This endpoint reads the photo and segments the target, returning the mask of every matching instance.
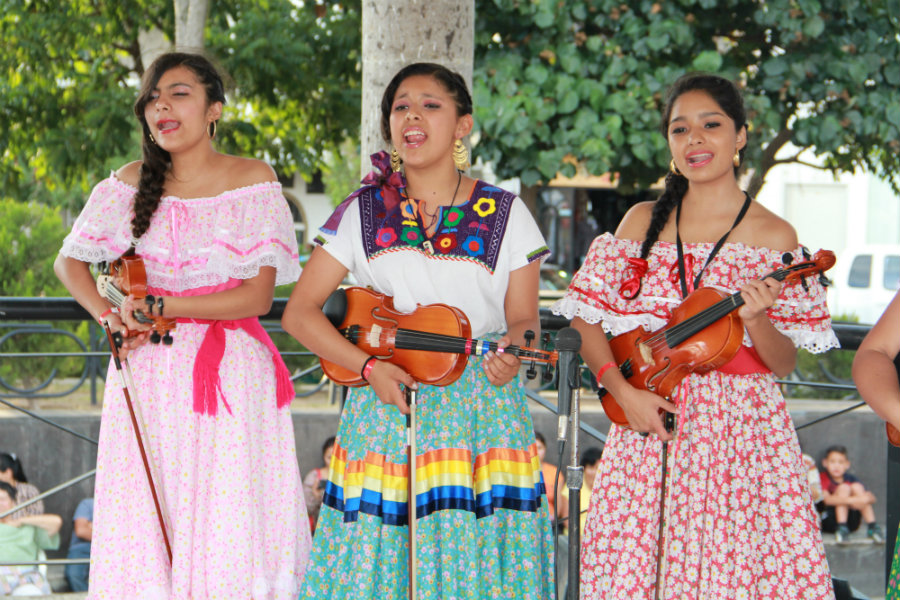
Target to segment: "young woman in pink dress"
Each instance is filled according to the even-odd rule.
[[[104,400],[95,494],[96,501],[89,599],[153,599],[244,598],[258,600],[295,599],[310,547],[309,525],[303,500],[289,405],[294,393],[286,368],[257,318],[270,310],[275,285],[296,281],[299,273],[297,247],[289,209],[272,169],[263,162],[217,153],[212,142],[225,99],[221,77],[203,56],[170,52],[158,58],[146,71],[134,110],[142,129],[143,160],[128,164],[97,185],[64,244],[55,266],[58,276],[81,305],[115,331],[147,329],[133,319],[133,309],[177,319],[173,345],[147,344],[147,332],[124,343],[134,377],[133,397],[143,420],[145,446],[156,468],[155,483],[162,500],[173,557],[170,563],[118,377],[111,364]],[[127,297],[119,315],[97,291],[88,263],[114,260],[132,249],[144,259],[149,293],[160,299],[151,307]]]
[[[612,425],[592,494],[582,549],[581,596],[588,599],[779,598],[832,599],[830,575],[808,489],[797,438],[783,398],[774,379],[793,371],[797,346],[820,352],[837,345],[826,307],[824,289],[814,277],[784,284],[761,277],[790,261],[804,260],[793,226],[751,199],[737,184],[736,173],[749,137],[741,94],[731,82],[715,75],[688,75],[673,84],[661,125],[673,158],[664,193],[657,201],[638,204],[627,213],[614,235],[600,235],[555,311],[569,317],[582,335],[581,354],[602,385],[618,400],[632,429]],[[620,334],[640,326],[652,331],[661,328],[688,292],[703,285],[742,295],[745,303],[738,311],[745,328],[742,349],[733,361],[706,374],[691,374],[681,381],[670,401],[629,384],[616,367],[605,333]],[[669,441],[663,539],[658,547],[663,440]],[[673,433],[666,432],[658,409],[678,414]]]

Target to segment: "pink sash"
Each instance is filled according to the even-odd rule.
[[[282,408],[289,405],[295,394],[288,370],[275,346],[256,317],[235,320],[224,320],[177,318],[178,323],[208,324],[209,326],[197,354],[193,370],[194,383],[193,394],[195,412],[215,416],[217,412],[217,400],[220,393],[227,411],[232,412],[221,390],[221,381],[219,373],[219,367],[225,351],[225,330],[241,329],[265,346],[271,353],[275,371],[277,407]]]

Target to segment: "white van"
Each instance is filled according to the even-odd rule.
[[[856,316],[860,323],[874,324],[878,319],[900,286],[900,244],[869,244],[861,246],[847,248],[838,257],[835,267],[825,275],[833,280],[833,286],[828,289],[828,303],[831,314],[836,317]]]

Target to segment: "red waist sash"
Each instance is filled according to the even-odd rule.
[[[193,369],[193,389],[194,411],[201,414],[217,415],[217,396],[221,395],[227,411],[231,412],[221,388],[221,381],[219,367],[225,351],[225,329],[233,330],[241,329],[265,346],[270,351],[275,371],[277,408],[289,405],[295,394],[288,370],[276,347],[256,317],[250,317],[245,319],[227,320],[181,318],[176,319],[177,323],[208,324],[208,328],[197,354]]]
[[[762,361],[755,349],[747,346],[742,345],[737,354],[727,363],[717,369],[720,372],[735,375],[741,375],[757,373],[766,374],[772,372]]]

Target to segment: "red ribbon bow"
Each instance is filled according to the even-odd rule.
[[[688,294],[694,290],[693,272],[694,274],[695,257],[689,253],[684,255],[685,277]],[[676,260],[671,266],[669,274],[669,281],[676,286],[679,285],[680,276],[678,266],[678,261]]]
[[[401,199],[400,189],[406,186],[405,178],[401,172],[394,172],[391,167],[389,153],[383,150],[369,156],[374,168],[360,182],[365,186],[375,186],[380,187],[383,201],[387,212],[389,212],[400,203]]]
[[[642,283],[641,282],[642,278],[649,268],[646,259],[630,257],[626,259],[628,266],[625,273],[632,275],[622,283],[618,291],[619,295],[628,300],[634,299],[640,292]]]

